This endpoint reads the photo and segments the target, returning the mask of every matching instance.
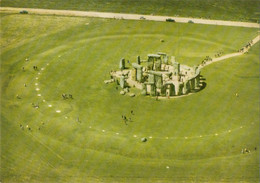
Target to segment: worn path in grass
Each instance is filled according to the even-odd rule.
[[[56,15],[77,16],[95,17],[104,18],[130,19],[128,20],[140,20],[141,16],[142,18],[141,20],[162,21],[166,21],[167,17],[173,19],[177,22],[183,23],[187,23],[191,20],[193,23],[202,24],[214,25],[231,26],[246,27],[255,28],[259,28],[259,24],[255,23],[243,22],[230,21],[216,20],[202,19],[194,18],[182,17],[160,16],[147,15],[137,14],[131,14],[115,13],[103,12],[83,11],[61,10],[38,9],[30,8],[20,8],[4,7],[0,7],[0,12],[11,13],[18,12],[23,10],[27,10],[31,14],[35,14]]]
[[[222,56],[217,58],[213,58],[212,61],[208,62],[206,62],[203,66],[201,65],[200,64],[200,68],[204,68],[206,66],[219,61],[227,59],[233,57],[239,56],[244,54],[247,53],[250,48],[251,47],[246,48],[245,46],[243,50],[243,51],[235,53],[232,53],[225,55]],[[253,39],[252,42],[251,46],[252,46],[258,42],[260,40],[260,36],[259,35]]]

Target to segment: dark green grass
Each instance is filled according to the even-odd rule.
[[[51,1],[31,0],[1,0],[1,6],[33,8],[59,9],[72,10],[95,11],[111,12],[130,13],[148,14],[161,15],[193,17],[198,17],[214,19],[236,20],[243,21],[251,21],[256,22],[259,18],[259,14],[260,0],[192,0],[165,0],[161,1],[157,0],[114,0],[110,1],[102,0],[90,0],[86,1],[82,0],[55,0]]]
[[[258,43],[248,54],[223,61],[206,67],[202,72],[207,84],[206,88],[200,92],[183,98],[156,101],[149,97],[137,96],[133,98],[121,96],[115,88],[115,84],[106,85],[103,81],[109,78],[109,70],[117,69],[120,58],[124,57],[134,63],[138,54],[144,59],[148,53],[163,51],[176,57],[177,61],[191,66],[200,63],[205,56],[211,56],[221,49],[226,53],[234,52],[257,35],[257,29],[239,28],[190,24],[169,24],[165,22],[152,22],[43,16],[31,16],[11,15],[2,17],[2,25],[13,29],[2,29],[1,34],[6,38],[2,40],[1,67],[1,148],[1,174],[3,182],[170,182],[240,182],[257,182],[259,178],[259,126],[258,122],[259,110],[259,82]],[[127,127],[120,118],[122,114],[132,117],[133,121]],[[74,100],[62,100],[61,93],[73,93]],[[35,65],[46,69],[39,75],[31,68]],[[19,124],[32,127],[32,132],[20,129]],[[251,154],[240,154],[242,148],[250,148]],[[39,103],[40,108],[36,109],[32,107],[31,102]],[[141,143],[141,137],[148,137],[148,143]],[[42,30],[44,26],[49,27],[50,33]],[[37,81],[40,92],[35,91]],[[21,96],[20,101],[16,97],[17,93]],[[130,110],[134,110],[135,114],[131,116]],[[26,57],[30,58],[30,62],[25,62]],[[22,31],[16,32],[17,26]],[[235,97],[235,93],[239,93],[239,97]],[[76,121],[79,116],[81,123]],[[25,66],[25,73],[21,70]],[[43,95],[38,98],[37,93]],[[55,110],[62,110],[57,114]],[[159,40],[164,39],[164,44]],[[52,104],[52,108],[47,107]],[[22,86],[26,83],[27,87]]]

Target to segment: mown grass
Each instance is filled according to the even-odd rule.
[[[234,52],[257,35],[257,29],[189,24],[169,24],[165,22],[153,22],[64,17],[25,15],[10,15],[1,17],[2,26],[11,28],[2,29],[1,33],[6,38],[2,40],[1,65],[1,141],[2,153],[1,178],[3,182],[173,182],[227,182],[257,182],[259,178],[259,130],[258,118],[259,114],[259,82],[258,43],[248,54],[207,66],[202,72],[207,84],[206,88],[200,92],[183,98],[157,101],[149,97],[137,96],[133,98],[120,95],[114,84],[105,85],[103,81],[109,78],[109,70],[117,69],[120,58],[124,57],[134,63],[138,54],[144,59],[148,53],[165,52],[176,57],[177,61],[191,66],[200,63],[205,56],[211,56],[221,49],[226,53]],[[73,93],[74,100],[62,100],[61,93]],[[127,127],[121,119],[122,114],[133,119]],[[33,69],[34,65],[44,69],[39,76]],[[31,126],[32,131],[20,129],[19,124]],[[250,148],[251,154],[241,154],[241,148]],[[141,137],[148,137],[148,143],[141,143]],[[36,109],[32,107],[31,102],[39,104],[40,108]],[[16,98],[17,93],[21,96],[20,100]],[[134,115],[130,115],[130,110],[134,110]],[[26,57],[30,58],[29,62],[24,61]],[[47,33],[43,28],[48,26]],[[235,93],[239,93],[239,97],[235,97]],[[61,109],[61,114],[55,111]],[[36,87],[41,88],[37,93]],[[163,44],[159,39],[164,39]],[[78,116],[81,122],[77,122]]]
[[[88,0],[87,2],[82,0],[72,0],[74,1],[64,0],[45,1],[37,0],[1,0],[1,6],[33,8],[59,9],[72,10],[95,11],[111,12],[130,13],[151,14],[158,15],[162,15],[192,17],[199,17],[213,19],[235,20],[244,21],[250,21],[255,22],[259,20],[259,13],[260,1],[258,0],[190,0],[166,0],[162,1],[154,0],[114,0],[110,1],[102,0]]]

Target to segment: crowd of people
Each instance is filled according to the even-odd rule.
[[[67,94],[63,93],[62,96],[64,100],[69,99],[73,99],[73,98],[72,94]]]
[[[245,46],[238,50],[238,52],[243,52],[248,50],[253,44],[253,40],[252,40],[245,45]]]
[[[124,121],[125,125],[128,125],[127,121],[128,122],[133,122],[131,118],[132,117],[127,117],[126,115],[122,115],[122,120]],[[131,115],[134,115],[134,113],[132,109],[131,111]]]
[[[212,61],[212,58],[210,56],[206,56],[206,57],[201,63],[202,67],[203,66],[207,63],[206,62]]]
[[[224,52],[222,50],[220,51],[216,54],[215,55],[216,58],[222,56]]]

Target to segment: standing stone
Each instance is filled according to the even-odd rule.
[[[195,88],[195,78],[192,78],[190,81],[191,90],[194,90]]]
[[[137,70],[137,81],[141,82],[142,80],[142,69],[140,68],[138,69]]]
[[[176,94],[176,89],[175,85],[171,84],[170,87],[170,96],[172,96]]]
[[[182,95],[183,93],[183,89],[184,85],[181,81],[181,83],[179,83],[179,88],[178,95]]]
[[[140,82],[142,81],[143,73],[142,68],[144,68],[140,65],[136,63],[134,63],[131,65],[135,68],[133,69],[136,69],[137,73],[136,71],[136,80]]]
[[[156,75],[154,75],[156,87],[157,88],[161,89],[162,87],[162,76]]]
[[[154,70],[156,71],[160,71],[161,69],[161,60],[160,59],[156,61],[154,65]]]
[[[155,83],[155,79],[154,74],[149,74],[148,81],[150,83]]]
[[[165,96],[166,94],[166,86],[164,84],[161,88],[161,96]]]
[[[180,64],[178,62],[174,62],[173,65],[173,69],[174,75],[179,75],[180,71]]]
[[[120,71],[121,70],[125,69],[125,59],[123,57],[120,61],[119,66]]]
[[[174,56],[171,56],[170,64],[173,65],[176,61]]]
[[[168,64],[168,58],[169,58],[166,53],[158,52],[160,53],[156,53],[161,56],[161,59],[164,64]]]
[[[189,81],[185,81],[187,82],[184,82],[183,89],[182,93],[183,91],[183,94],[186,94],[190,92],[190,85]]]
[[[147,88],[145,84],[142,84],[142,90],[141,94],[145,96],[147,93]]]
[[[121,76],[120,79],[120,86],[121,88],[125,88],[125,80],[124,76]]]
[[[137,56],[137,62],[140,66],[141,62],[140,56]]]
[[[180,95],[180,91],[179,93],[180,89],[180,83],[177,83],[173,86],[175,86],[175,94],[176,96]]]
[[[135,68],[134,67],[131,71],[131,79],[134,81],[136,81],[137,77],[137,72]]]
[[[156,88],[154,84],[152,84],[150,85],[151,89],[150,94],[151,96],[155,96],[156,94]]]

